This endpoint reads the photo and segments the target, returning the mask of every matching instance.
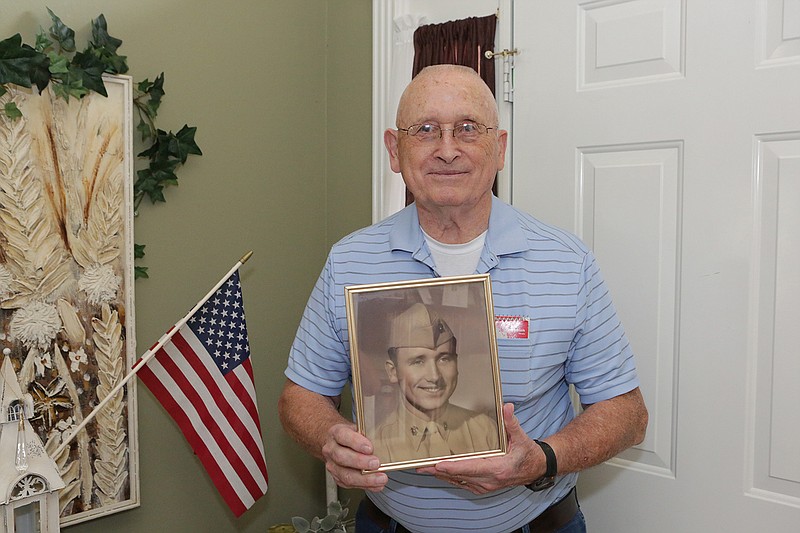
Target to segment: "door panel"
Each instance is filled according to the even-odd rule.
[[[645,442],[616,459],[582,474],[578,489],[591,531],[631,532],[794,530],[800,522],[800,430],[796,408],[800,401],[800,363],[794,326],[800,318],[800,134],[800,3],[796,0],[645,0],[574,2],[563,0],[521,1],[513,5],[514,73],[512,203],[546,221],[577,232],[595,251],[637,355],[642,389],[652,417]]]

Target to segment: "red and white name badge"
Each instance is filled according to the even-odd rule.
[[[497,339],[529,339],[529,327],[530,321],[529,317],[502,315],[495,317],[496,335]]]

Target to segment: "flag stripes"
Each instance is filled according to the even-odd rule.
[[[238,298],[239,313],[229,325],[221,320],[212,333],[203,325],[207,322],[217,324],[216,317],[222,305],[228,306],[221,296],[200,309],[195,315],[206,315],[210,320],[192,318],[173,335],[138,372],[138,376],[175,420],[225,501],[237,517],[246,511],[268,489],[268,478],[257,407],[253,374],[246,337],[239,331],[245,328],[240,292],[233,295],[228,291],[229,298]],[[216,347],[220,346],[220,339],[233,339],[232,331],[236,331],[240,341],[236,350],[229,350],[214,348],[212,341],[216,335]],[[205,338],[195,334],[195,328],[205,333]],[[233,282],[238,289],[238,272]],[[227,309],[220,314],[230,313]]]

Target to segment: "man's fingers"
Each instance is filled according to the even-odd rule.
[[[365,454],[369,455],[373,453],[373,447],[371,441],[356,430],[355,426],[340,424],[333,426],[330,430],[330,436],[339,444]]]
[[[325,460],[326,467],[338,485],[344,488],[357,488],[375,492],[382,490],[388,480],[388,476],[384,472],[362,473],[366,470],[377,470],[380,466],[379,458],[372,454],[373,447],[369,440],[355,430],[355,426],[340,424],[329,429],[328,438],[322,449],[322,454]]]
[[[513,403],[507,403],[503,405],[502,412],[503,417],[506,428],[506,430],[510,432],[511,429],[515,429],[520,428],[518,420],[514,415],[514,407]]]
[[[329,462],[326,466],[339,487],[347,488],[355,488],[377,492],[383,489],[388,481],[387,475],[382,472],[363,474],[360,470],[348,469]]]

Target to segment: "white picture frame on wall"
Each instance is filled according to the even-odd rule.
[[[134,300],[132,79],[126,76],[103,76],[108,97],[93,92],[80,99],[55,97],[51,86],[42,92],[13,86],[0,100],[0,105],[13,101],[22,112],[22,118],[12,119],[0,114],[0,279],[0,346],[4,358],[10,356],[22,391],[33,396],[34,416],[30,421],[55,463],[66,486],[60,493],[60,524],[69,525],[139,506],[137,408],[135,384],[124,387],[66,447],[60,444],[130,370],[136,357]]]

